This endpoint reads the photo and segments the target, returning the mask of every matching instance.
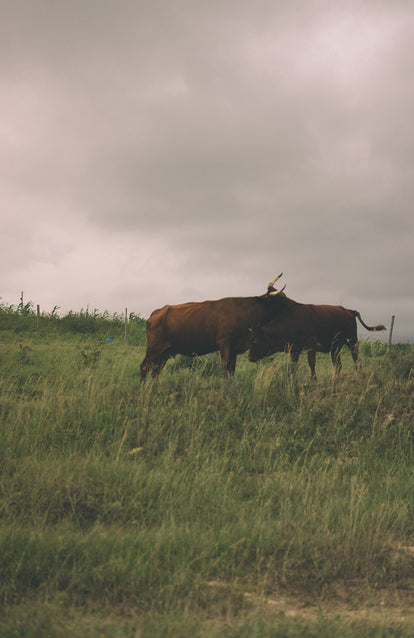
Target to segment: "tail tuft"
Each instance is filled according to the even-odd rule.
[[[383,331],[387,328],[383,325],[369,326],[365,324],[361,317],[359,312],[355,310],[353,311],[352,311],[354,315],[367,330],[372,331]]]

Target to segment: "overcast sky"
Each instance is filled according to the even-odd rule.
[[[63,312],[85,308],[123,312],[125,308],[146,317],[157,307],[186,301],[263,294],[269,281],[282,271],[287,295],[301,302],[340,304],[360,311],[367,324],[390,323],[391,315],[396,314],[395,337],[414,339],[414,212],[414,5],[411,0],[230,0],[0,0],[0,206],[1,214],[0,293],[3,303],[19,303],[20,291],[47,313],[57,304]]]

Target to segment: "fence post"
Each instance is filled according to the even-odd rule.
[[[388,345],[388,349],[390,349],[392,341],[392,337],[394,324],[395,316],[393,315],[392,314],[391,323],[389,336]]]
[[[37,338],[41,337],[40,336],[40,307],[38,303],[37,308]]]
[[[128,345],[128,317],[127,308],[125,308],[125,344]]]

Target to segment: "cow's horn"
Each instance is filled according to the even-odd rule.
[[[272,292],[269,292],[269,296],[275,296],[280,294],[285,290],[286,286],[286,283],[285,285],[281,290],[277,290]]]
[[[277,280],[284,274],[282,272],[280,275],[276,277],[270,282],[269,281],[268,287],[272,287]]]

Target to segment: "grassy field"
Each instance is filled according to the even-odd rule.
[[[414,632],[414,435],[413,430],[414,346],[397,344],[388,353],[382,344],[361,344],[362,370],[355,372],[350,355],[344,353],[342,376],[334,383],[329,356],[317,356],[318,382],[311,382],[305,356],[293,375],[285,354],[254,364],[240,356],[234,381],[223,381],[218,357],[212,355],[192,361],[178,357],[167,364],[158,383],[139,384],[139,365],[145,353],[145,325],[141,319],[131,323],[129,345],[124,345],[122,319],[76,314],[65,322],[49,316],[38,340],[31,314],[4,311],[0,315],[0,637],[226,637],[231,638],[412,636]]]

